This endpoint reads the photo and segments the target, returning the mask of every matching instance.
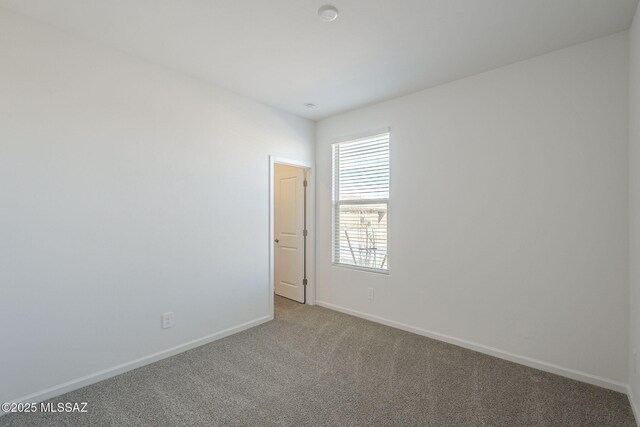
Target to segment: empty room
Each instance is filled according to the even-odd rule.
[[[35,0],[0,0],[0,426],[636,426],[640,419],[640,15],[637,0],[37,0]]]

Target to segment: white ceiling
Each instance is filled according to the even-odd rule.
[[[474,74],[574,44],[628,29],[638,0],[0,0],[1,5],[86,37],[244,94],[263,102],[304,117],[316,119]],[[329,1],[341,11],[338,20],[328,23],[320,20],[316,10]],[[318,106],[310,111],[302,105],[308,101]]]

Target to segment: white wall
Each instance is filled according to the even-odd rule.
[[[0,322],[2,329],[0,360],[0,402],[19,398],[249,322],[269,319],[268,154],[311,162],[313,157],[314,124],[174,72],[72,37],[0,8]],[[167,330],[160,329],[160,314],[173,310],[176,326]],[[48,396],[79,384],[74,382],[67,388],[48,390]]]
[[[640,407],[640,375],[638,363],[638,351],[640,351],[640,6],[636,11],[632,27],[629,31],[630,62],[629,97],[629,158],[630,178],[629,183],[630,221],[630,303],[631,307],[630,320],[630,329],[629,384],[632,392],[630,397],[636,410]],[[635,415],[640,415],[637,411]]]
[[[317,266],[318,300],[326,306],[341,309],[594,383],[623,390],[627,381],[628,298],[627,107],[628,74],[627,33],[619,33],[441,86],[323,120],[317,125]],[[391,128],[390,272],[389,276],[331,267],[331,142],[338,138],[387,126]],[[375,287],[375,301],[368,301],[366,287]]]

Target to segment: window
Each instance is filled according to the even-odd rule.
[[[354,140],[333,144],[333,264],[353,266],[385,272],[388,270],[388,218],[389,196],[389,133],[387,132]]]

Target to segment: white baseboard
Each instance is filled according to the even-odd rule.
[[[430,331],[417,327],[350,309],[323,301],[316,301],[317,305],[340,312],[369,320],[378,323],[455,345],[499,358],[572,379],[627,394],[629,390],[627,384],[593,375],[557,365],[515,354],[495,348],[465,340]]]
[[[128,362],[91,374],[76,379],[15,399],[10,402],[37,403],[60,395],[95,383],[152,363],[209,343],[262,324],[273,319],[273,315],[268,315],[204,337]],[[0,411],[0,417],[5,412]]]
[[[633,392],[630,385],[628,385],[627,388],[627,394],[631,408],[632,408],[633,413],[636,424],[640,425],[640,421],[638,409],[635,404],[635,400],[634,397]]]

